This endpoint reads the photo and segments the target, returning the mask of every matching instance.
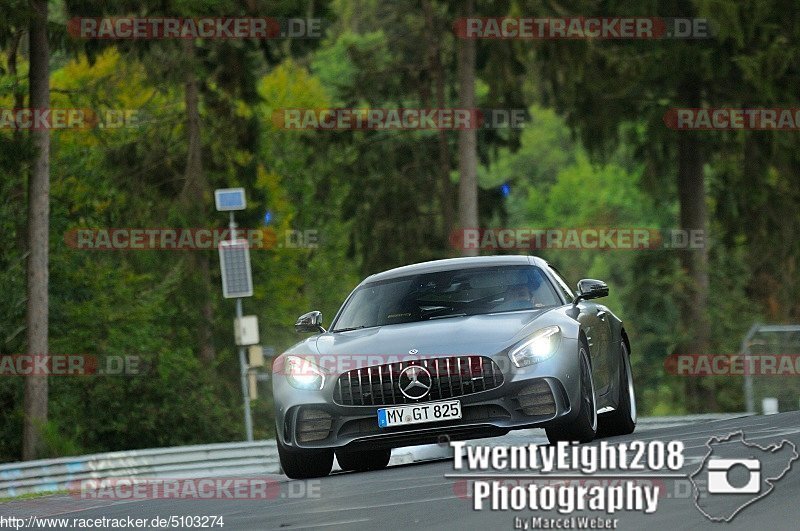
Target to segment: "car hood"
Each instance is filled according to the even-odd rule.
[[[533,323],[548,311],[546,309],[492,314],[457,317],[375,327],[345,332],[325,333],[309,340],[314,342],[314,350],[321,355],[403,355],[415,348],[420,356],[428,356],[458,354],[494,354],[521,339],[539,327]]]

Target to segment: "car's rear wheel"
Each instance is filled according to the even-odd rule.
[[[281,466],[284,474],[292,479],[305,479],[328,476],[332,468],[334,454],[333,450],[326,449],[316,450],[290,450],[278,442],[278,450]]]
[[[572,423],[558,425],[546,428],[547,437],[552,445],[560,441],[575,441],[583,443],[593,440],[597,432],[597,418],[595,394],[588,350],[584,340],[581,340],[579,349],[580,367],[580,399],[578,415]]]
[[[630,359],[627,346],[623,340],[620,350],[621,354],[620,365],[619,401],[618,406],[614,411],[601,415],[599,421],[599,436],[604,437],[630,434],[635,430],[637,414],[636,409],[635,394],[630,363]]]
[[[342,470],[363,472],[364,471],[377,470],[385,468],[389,463],[391,455],[391,449],[384,449],[380,450],[356,451],[336,450],[336,458]]]

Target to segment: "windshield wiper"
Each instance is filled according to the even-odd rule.
[[[436,305],[438,306],[431,306],[425,307],[420,309],[420,316],[424,318],[429,318],[430,315],[445,311],[451,311],[455,309],[453,306]]]
[[[461,312],[463,313],[455,313],[443,315],[438,315],[429,317],[427,320],[431,320],[447,318],[456,317],[466,316],[468,314]]]
[[[365,328],[369,328],[368,326],[364,325],[360,325],[360,326],[337,329],[332,331],[333,333],[351,331]]]

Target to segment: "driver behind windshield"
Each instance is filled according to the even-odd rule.
[[[503,302],[497,305],[492,309],[496,312],[522,310],[529,310],[535,307],[535,301],[530,286],[526,283],[524,284],[518,284],[509,286],[506,291]]]

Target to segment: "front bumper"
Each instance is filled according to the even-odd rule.
[[[385,428],[378,428],[377,409],[392,405],[368,406],[345,406],[337,404],[333,396],[336,376],[327,378],[324,389],[317,391],[300,390],[291,386],[282,374],[274,374],[273,379],[276,417],[277,437],[284,447],[299,449],[342,448],[389,448],[502,435],[514,429],[532,428],[570,422],[577,413],[573,405],[579,404],[579,382],[580,368],[577,353],[577,341],[564,338],[561,342],[558,352],[551,358],[539,364],[522,368],[513,367],[504,353],[493,356],[502,370],[504,380],[500,387],[454,398],[461,402],[463,419]]]

